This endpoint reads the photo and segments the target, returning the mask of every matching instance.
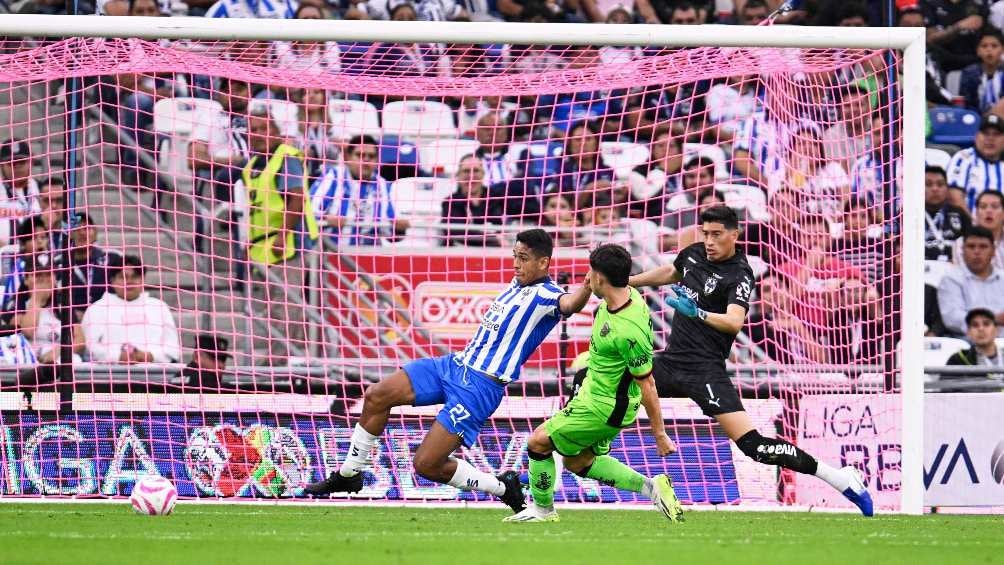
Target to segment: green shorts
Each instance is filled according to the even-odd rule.
[[[558,454],[568,457],[575,456],[589,448],[594,455],[600,456],[609,453],[611,443],[620,433],[622,428],[610,426],[607,422],[609,415],[608,411],[598,410],[593,405],[582,402],[578,402],[579,398],[575,398],[543,424]]]

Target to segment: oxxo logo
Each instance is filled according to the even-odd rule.
[[[486,311],[491,307],[495,297],[499,291],[499,285],[479,284],[467,284],[460,287],[454,283],[423,282],[417,286],[412,306],[414,316],[423,324],[438,334],[446,336],[469,337],[475,326],[481,322]]]

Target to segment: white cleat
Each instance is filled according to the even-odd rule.
[[[504,518],[503,522],[515,523],[546,522],[559,522],[559,516],[553,507],[549,508],[543,508],[534,504],[529,504],[526,509],[516,514]]]
[[[864,516],[869,517],[873,516],[873,502],[865,484],[858,469],[853,466],[845,466],[840,471],[849,475],[849,482],[850,486],[842,492],[846,498],[858,507]]]

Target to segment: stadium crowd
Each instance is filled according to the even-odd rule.
[[[626,244],[646,268],[700,238],[697,216],[703,207],[722,202],[742,211],[744,248],[755,262],[761,290],[745,331],[764,359],[783,363],[888,364],[895,348],[889,340],[898,317],[898,252],[894,239],[902,173],[893,146],[901,124],[889,118],[889,62],[881,57],[858,57],[835,72],[792,77],[811,97],[781,109],[756,76],[609,91],[527,96],[487,96],[414,100],[302,88],[276,88],[231,78],[190,75],[116,77],[113,94],[118,122],[153,152],[166,132],[154,131],[155,104],[168,98],[214,101],[212,116],[191,132],[185,158],[206,192],[227,203],[248,189],[260,199],[278,198],[280,213],[252,220],[249,257],[256,263],[289,263],[319,235],[332,245],[505,246],[500,226],[513,223],[550,226],[559,245],[587,247],[606,240]],[[1004,322],[1004,171],[1004,61],[1004,1],[900,0],[892,23],[880,3],[815,0],[776,17],[778,22],[811,25],[891,25],[928,27],[928,97],[931,113],[926,183],[928,285],[925,319],[929,336],[964,336],[973,312],[992,311],[996,326]],[[50,361],[57,320],[47,309],[52,283],[40,275],[46,250],[69,246],[85,271],[74,286],[75,352],[101,362],[180,361],[180,349],[170,309],[142,292],[142,266],[135,257],[107,253],[94,245],[97,229],[85,214],[70,226],[61,225],[62,182],[32,167],[31,144],[12,138],[0,145],[0,180],[8,207],[21,211],[3,230],[16,249],[5,268],[4,325],[42,361]],[[263,18],[704,24],[760,25],[779,7],[779,0],[362,0],[101,0],[86,9],[105,15]],[[655,53],[642,48],[414,45],[277,42],[269,46],[234,43],[220,57],[306,73],[379,71],[385,77],[450,77],[552,71],[639,60]],[[149,349],[136,350],[115,337],[129,330],[109,314],[108,302],[132,303],[157,325]],[[448,114],[437,134],[397,135],[387,120],[417,104],[424,116]],[[14,10],[30,13],[63,14],[64,3],[45,0],[13,3]],[[361,116],[362,127],[345,128],[336,111]],[[972,355],[986,365],[999,358],[984,347]],[[149,185],[149,171],[140,171],[131,181]],[[417,199],[434,201],[433,211],[415,204]],[[408,202],[402,193],[422,194]]]

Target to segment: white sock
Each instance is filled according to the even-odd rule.
[[[836,469],[821,461],[817,461],[817,470],[815,476],[826,482],[835,489],[842,493],[850,486],[850,478],[848,474]]]
[[[645,477],[643,486],[640,494],[641,494],[650,500],[653,500],[654,496],[654,483],[652,479],[648,477]]]
[[[456,459],[457,465],[456,472],[447,484],[462,490],[474,490],[500,496],[504,494],[506,489],[504,484],[494,476],[488,473],[478,470],[469,463],[461,459]]]
[[[349,450],[345,458],[340,467],[339,472],[343,477],[353,477],[369,467],[371,453],[378,437],[365,430],[361,425],[357,423],[352,434],[350,446]]]

